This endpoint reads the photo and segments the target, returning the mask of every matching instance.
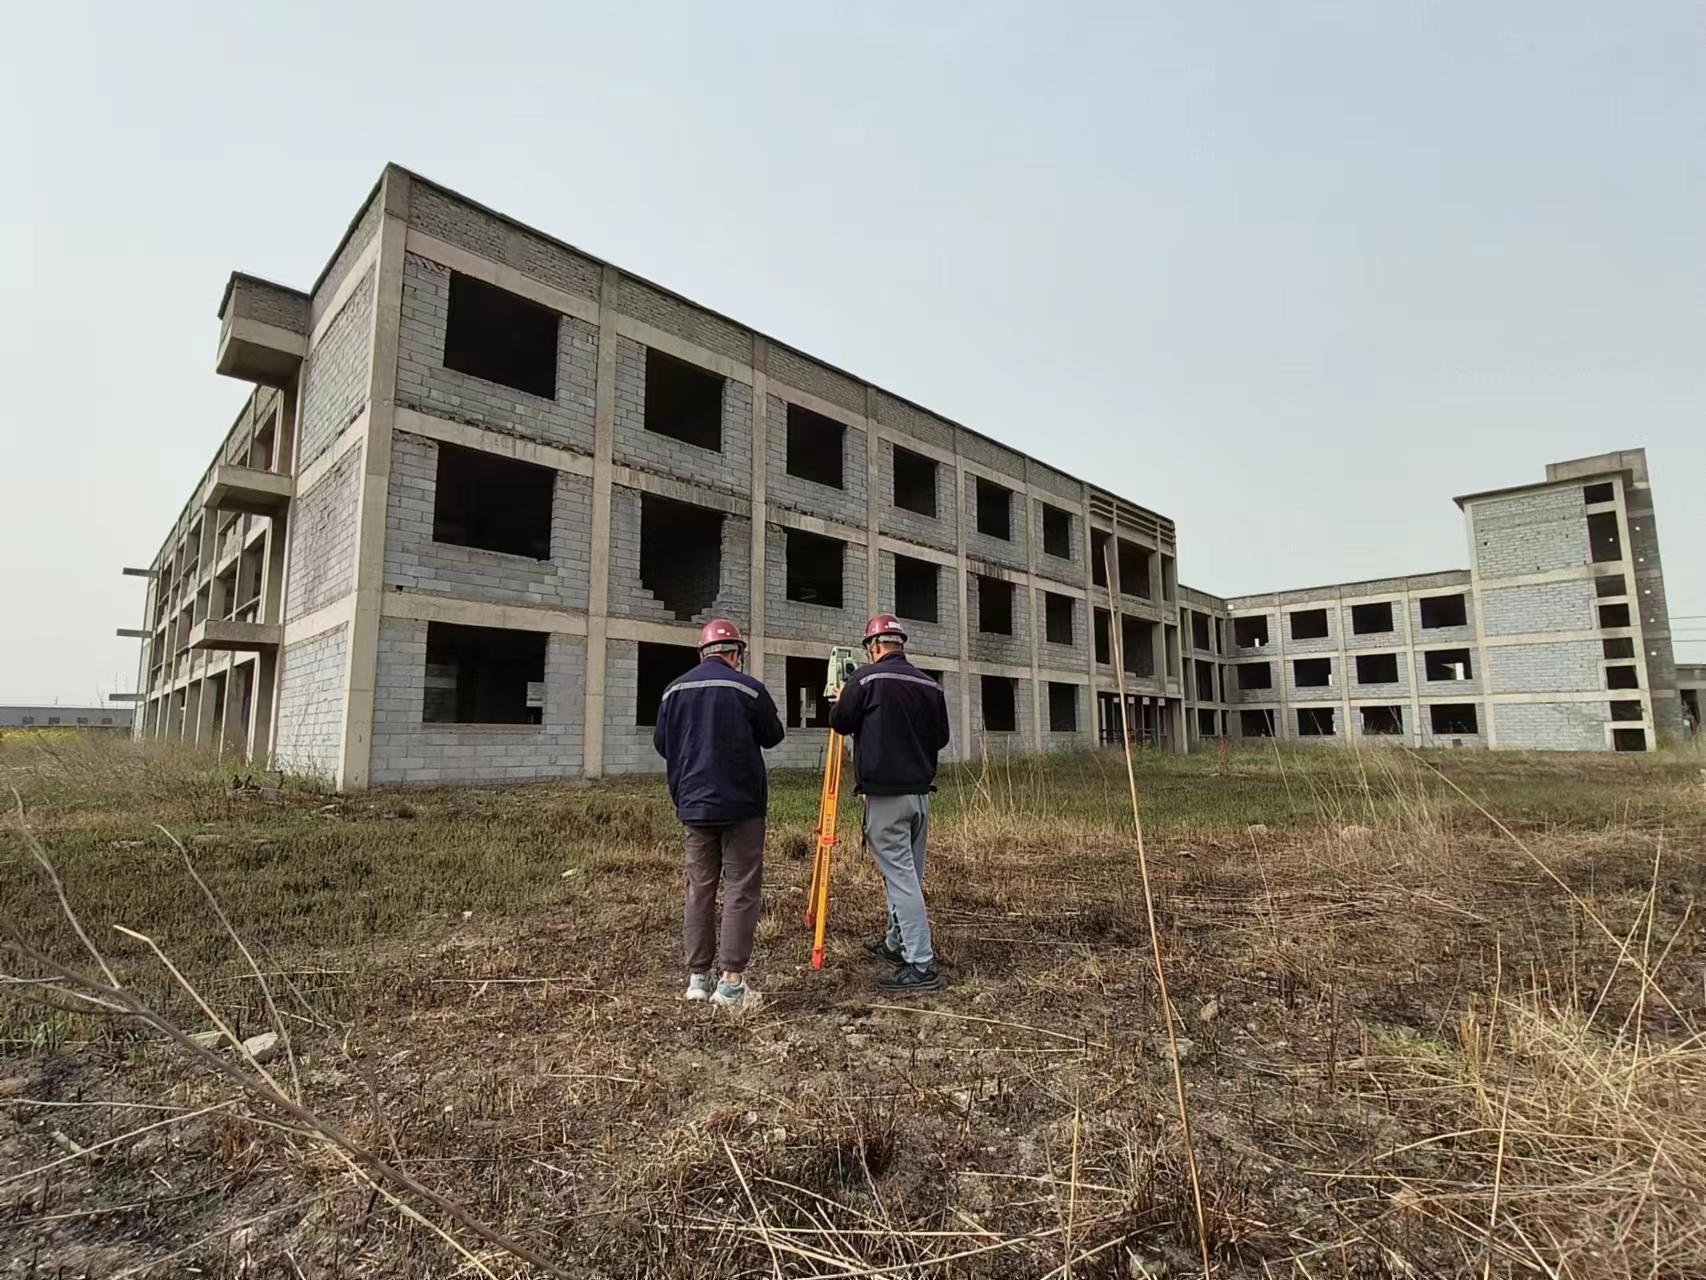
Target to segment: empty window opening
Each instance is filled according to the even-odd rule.
[[[556,473],[551,469],[486,452],[442,443],[438,447],[433,533],[433,541],[546,560],[551,557],[551,532]]]
[[[1091,539],[1092,581],[1094,586],[1107,589],[1109,585],[1108,578],[1108,563],[1110,535],[1100,530],[1091,530]]]
[[[1195,661],[1194,666],[1195,696],[1198,702],[1215,702],[1214,677],[1214,663],[1206,661]]]
[[[1217,616],[1214,620],[1214,653],[1221,654],[1225,653],[1225,634],[1224,619]]]
[[[1069,683],[1049,682],[1048,689],[1049,726],[1052,733],[1072,733],[1078,730],[1078,686]]]
[[[655,726],[663,694],[668,685],[700,664],[700,658],[696,647],[642,642],[637,645],[636,726]],[[818,667],[821,681],[823,665],[819,662]]]
[[[1211,647],[1210,618],[1205,614],[1193,611],[1190,616],[1191,635],[1193,647],[1198,650],[1209,651]]]
[[[1612,721],[1640,721],[1644,719],[1644,709],[1641,700],[1617,700],[1609,703]]]
[[[712,607],[720,588],[723,513],[647,493],[641,495],[640,584],[678,620],[688,622]]]
[[[1211,738],[1216,736],[1217,726],[1217,714],[1212,710],[1198,710],[1197,715],[1197,733],[1200,738]]]
[[[1693,732],[1697,732],[1702,724],[1702,708],[1698,689],[1682,689],[1680,692],[1686,718]]]
[[[929,561],[899,555],[895,555],[895,611],[900,618],[935,624],[940,621],[938,584],[941,567]]]
[[[829,727],[829,701],[823,696],[826,673],[824,661],[820,658],[786,657],[785,662],[786,704],[786,726],[793,729],[806,728],[824,729]]]
[[[1045,607],[1045,637],[1048,643],[1069,646],[1075,642],[1075,600],[1069,596],[1050,592],[1044,593]]]
[[[1270,642],[1269,616],[1261,616],[1234,618],[1233,623],[1234,641],[1237,649],[1265,648]]]
[[[245,464],[251,468],[270,471],[274,468],[277,433],[278,414],[274,413],[269,418],[265,426],[252,440]]]
[[[1161,558],[1161,587],[1163,600],[1170,602],[1175,600],[1177,588],[1176,561],[1174,557],[1163,554]]]
[[[1602,643],[1603,657],[1607,659],[1629,659],[1635,656],[1633,639],[1629,637],[1603,638]]]
[[[978,600],[978,630],[982,634],[1012,635],[1014,631],[1014,585],[1003,580],[978,574],[975,578]]]
[[[1596,563],[1617,561],[1623,558],[1620,542],[1617,516],[1615,512],[1605,512],[1587,516],[1591,559]]]
[[[1107,610],[1098,608],[1094,610],[1094,642],[1096,663],[1103,665],[1112,665],[1111,649],[1111,635],[1110,616]]]
[[[1146,599],[1154,598],[1150,580],[1152,551],[1121,538],[1117,540],[1117,554],[1118,588],[1121,593]]]
[[[1017,732],[1016,680],[1011,678],[985,675],[980,678],[983,722],[983,728],[989,732]]]
[[[787,452],[786,471],[790,475],[823,485],[839,489],[844,487],[844,454],[845,426],[827,416],[789,402],[787,406]]]
[[[1331,659],[1327,658],[1294,659],[1294,678],[1296,687],[1326,687],[1332,684]]]
[[[1646,752],[1647,742],[1645,729],[1613,729],[1613,744],[1616,751]]]
[[[1612,482],[1607,481],[1585,486],[1583,490],[1584,502],[1591,505],[1611,502],[1615,501],[1615,488]]]
[[[1429,707],[1431,730],[1435,735],[1473,735],[1478,733],[1478,712],[1475,704],[1434,704]]]
[[[979,533],[1011,542],[1012,536],[1011,518],[1012,491],[978,476],[975,480],[976,526]]]
[[[937,462],[899,446],[893,446],[893,506],[932,518],[937,518]]]
[[[1045,554],[1057,558],[1070,560],[1072,556],[1072,518],[1070,513],[1054,506],[1044,503],[1042,507],[1043,549]]]
[[[1631,626],[1631,610],[1627,603],[1599,605],[1598,614],[1600,627],[1605,629],[1626,628]]]
[[[1335,732],[1335,708],[1324,707],[1322,708],[1300,708],[1297,712],[1298,734],[1303,737],[1320,736],[1333,736]]]
[[[646,354],[645,429],[697,447],[720,452],[722,447],[722,414],[724,378],[687,362],[648,347]]]
[[[1269,662],[1245,663],[1237,665],[1237,685],[1240,690],[1250,690],[1269,689],[1273,687],[1273,664]]]
[[[1620,574],[1599,576],[1595,581],[1595,592],[1597,598],[1608,598],[1621,597],[1627,595],[1627,585],[1625,576]]]
[[[547,399],[555,399],[559,314],[542,305],[461,273],[451,272],[444,356],[444,367]]]
[[[1360,710],[1362,733],[1369,736],[1390,736],[1399,735],[1403,733],[1402,710],[1401,706],[1364,706]]]
[[[1382,602],[1351,606],[1353,634],[1372,634],[1390,632],[1394,630],[1393,608],[1391,602]]]
[[[836,609],[843,608],[843,567],[845,544],[839,540],[803,531],[790,529],[786,531],[786,599]]]
[[[1634,665],[1620,665],[1606,667],[1606,686],[1611,689],[1636,689],[1640,688],[1637,669]]]
[[[1329,637],[1329,625],[1327,611],[1322,608],[1295,612],[1290,615],[1289,621],[1291,638],[1295,640],[1320,639]]]
[[[1471,679],[1473,674],[1470,649],[1447,649],[1427,651],[1424,656],[1426,680],[1431,682],[1448,681],[1463,681]]]
[[[1179,633],[1177,626],[1168,625],[1164,626],[1164,640],[1166,672],[1169,677],[1180,677],[1180,656]]]
[[[545,662],[548,634],[541,632],[466,626],[430,621],[427,632],[423,718],[425,723],[540,724],[543,717]]]
[[[1420,626],[1425,629],[1432,629],[1463,626],[1468,625],[1467,610],[1467,600],[1466,595],[1459,594],[1422,598],[1420,602]]]
[[[1275,736],[1275,713],[1271,710],[1242,710],[1240,714],[1240,724],[1241,736],[1249,738],[1271,738]]]
[[[1399,679],[1398,658],[1397,654],[1366,654],[1356,656],[1356,681],[1359,685],[1374,684],[1390,684],[1397,683]]]
[[[1134,676],[1151,678],[1155,675],[1153,634],[1155,623],[1131,618],[1122,618],[1122,631],[1121,636],[1125,671]]]

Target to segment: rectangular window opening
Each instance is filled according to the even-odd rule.
[[[1374,634],[1391,632],[1395,630],[1392,604],[1388,602],[1353,605],[1351,610],[1353,634]]]
[[[1047,591],[1044,595],[1045,607],[1045,638],[1048,643],[1069,646],[1075,642],[1075,602],[1072,597]]]
[[[1091,530],[1091,541],[1092,581],[1094,586],[1107,590],[1109,585],[1107,573],[1110,537],[1108,533],[1098,530]]]
[[[981,634],[1014,635],[1014,585],[1003,580],[983,575],[975,575],[978,601],[978,629]]]
[[[820,658],[786,657],[785,662],[786,706],[786,727],[794,729],[805,728],[824,729],[829,727],[829,702],[824,696],[826,673],[825,662]]]
[[[1610,713],[1612,721],[1640,721],[1644,719],[1643,703],[1639,700],[1617,700],[1610,702]]]
[[[1315,708],[1299,708],[1297,712],[1298,732],[1300,737],[1331,736],[1335,735],[1335,708],[1327,707]]]
[[[433,532],[433,541],[543,560],[551,558],[551,533],[556,474],[552,469],[483,451],[440,443],[438,449]]]
[[[1637,668],[1633,665],[1619,665],[1606,667],[1606,683],[1608,689],[1636,689],[1640,687]]]
[[[679,621],[690,621],[712,608],[720,589],[723,513],[643,492],[641,496],[640,584]]]
[[[1478,706],[1472,704],[1432,704],[1429,709],[1431,729],[1435,735],[1478,735]]]
[[[1211,648],[1210,620],[1208,615],[1193,611],[1191,615],[1191,632],[1193,648],[1208,652]]]
[[[1244,710],[1240,712],[1240,726],[1241,736],[1248,738],[1271,738],[1275,736],[1275,711],[1270,710]]]
[[[1237,673],[1237,685],[1240,690],[1250,690],[1269,689],[1273,687],[1273,664],[1270,662],[1238,664],[1235,669]]]
[[[844,487],[845,426],[832,418],[795,404],[787,403],[787,474],[838,490]]]
[[[1194,680],[1196,700],[1200,702],[1215,702],[1214,677],[1214,663],[1200,660],[1194,663]]]
[[[646,348],[644,430],[715,452],[722,450],[722,412],[725,379],[721,376],[655,349]]]
[[[451,272],[443,367],[549,400],[556,396],[559,314],[545,306],[459,272]]]
[[[1198,710],[1196,720],[1197,733],[1200,738],[1211,738],[1216,735],[1217,721],[1216,713],[1212,710]]]
[[[1598,611],[1599,626],[1604,629],[1626,628],[1631,626],[1631,610],[1627,603],[1600,605]]]
[[[1163,636],[1165,653],[1166,673],[1169,677],[1180,677],[1180,655],[1179,632],[1178,627],[1164,624]]]
[[[1603,657],[1607,659],[1627,659],[1635,657],[1634,640],[1630,637],[1603,638],[1602,643]]]
[[[1176,599],[1177,587],[1176,561],[1174,557],[1163,554],[1160,559],[1161,571],[1161,587],[1163,601],[1172,602]]]
[[[1399,680],[1398,654],[1364,654],[1356,656],[1356,683],[1360,685],[1381,684],[1396,684]]]
[[[1423,629],[1433,629],[1468,626],[1466,595],[1457,594],[1422,598],[1419,603],[1420,624]]]
[[[1648,749],[1645,729],[1613,729],[1613,749],[1620,752],[1644,752]]]
[[[844,557],[845,544],[840,540],[790,528],[786,533],[786,600],[836,609],[843,608]]]
[[[1069,683],[1049,682],[1048,689],[1049,724],[1051,733],[1075,733],[1078,728],[1078,686]]]
[[[636,725],[648,727],[656,725],[663,694],[668,685],[701,664],[698,652],[695,647],[669,644],[639,642],[637,649]],[[820,681],[823,668],[819,663]]]
[[[896,445],[893,449],[893,506],[935,519],[937,515],[937,463],[931,459]]]
[[[1006,541],[1012,541],[1011,512],[1013,491],[980,477],[975,477],[976,527],[979,533]]]
[[[980,677],[983,720],[983,728],[988,732],[1017,732],[1016,680],[1012,678],[984,675]]]
[[[1329,687],[1332,682],[1332,660],[1327,658],[1294,659],[1294,678],[1296,687]]]
[[[941,568],[936,563],[896,554],[895,559],[895,584],[894,605],[897,616],[909,620],[934,624],[940,621],[938,582]]]
[[[1613,482],[1607,481],[1584,486],[1583,493],[1584,502],[1590,505],[1613,502],[1615,498],[1615,488]]]
[[[1096,662],[1101,665],[1112,665],[1110,616],[1107,610],[1098,608],[1094,612],[1094,641]]]
[[[1153,636],[1155,623],[1123,616],[1121,636],[1125,671],[1129,674],[1144,678],[1152,678],[1155,674]]]
[[[429,723],[510,724],[541,724],[548,633],[540,632],[428,622],[422,721]]]
[[[1587,516],[1591,560],[1596,563],[1620,561],[1623,557],[1621,549],[1617,515],[1613,512],[1603,512]]]
[[[1150,578],[1152,551],[1120,537],[1116,547],[1118,580],[1118,590],[1123,594],[1152,600],[1153,594]]]
[[[1362,733],[1366,736],[1390,736],[1401,735],[1403,731],[1402,706],[1386,706],[1367,706],[1359,708],[1362,728]]]
[[[1265,615],[1249,617],[1241,617],[1233,619],[1234,642],[1238,649],[1264,648],[1271,643],[1269,617]]]
[[[1330,635],[1327,610],[1323,608],[1298,611],[1289,615],[1290,635],[1293,640],[1324,639]]]
[[[1473,673],[1470,649],[1442,649],[1427,651],[1424,656],[1425,679],[1430,682],[1471,680]]]
[[[1621,597],[1627,595],[1627,585],[1625,576],[1621,574],[1601,575],[1595,579],[1595,593],[1598,598],[1608,598]]]
[[[1069,561],[1072,557],[1072,515],[1064,510],[1045,503],[1042,506],[1043,545],[1044,554]]]

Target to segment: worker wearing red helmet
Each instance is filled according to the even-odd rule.
[[[929,809],[939,754],[951,739],[946,701],[940,684],[911,665],[905,656],[906,630],[895,615],[881,613],[870,620],[863,640],[868,663],[858,668],[833,705],[829,722],[836,732],[854,737],[856,788],[866,797],[865,838],[885,880],[889,912],[887,935],[866,942],[866,951],[896,970],[877,984],[887,994],[904,995],[939,990],[944,983],[934,957],[923,891]]]
[[[653,746],[666,761],[668,789],[686,833],[686,892],[682,940],[690,977],[685,998],[725,1006],[744,1005],[754,994],[744,979],[761,907],[762,865],[767,807],[767,772],[762,752],[781,743],[785,733],[774,700],[761,682],[741,670],[747,645],[738,627],[727,619],[712,619],[699,636],[700,665],[671,683],[661,696]],[[724,894],[720,944],[715,911],[720,880]]]

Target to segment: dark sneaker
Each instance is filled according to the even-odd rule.
[[[904,956],[900,950],[890,947],[886,937],[865,940],[864,947],[866,954],[872,958],[896,968],[902,968],[906,963]]]
[[[882,994],[900,996],[939,991],[946,985],[939,970],[933,965],[925,967],[909,964],[898,969],[894,974],[879,979],[877,985]]]

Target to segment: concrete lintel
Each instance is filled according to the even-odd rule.
[[[775,395],[785,403],[797,405],[831,419],[847,427],[867,433],[875,425],[865,413],[850,409],[786,382],[772,373],[765,372],[765,393]]]
[[[560,290],[504,264],[500,264],[414,228],[409,228],[406,239],[407,250],[459,273],[482,281],[593,325],[598,324],[598,301]]]
[[[274,515],[286,508],[294,495],[295,483],[290,475],[221,463],[213,467],[203,504],[208,509],[263,515]]]
[[[399,406],[395,411],[393,426],[394,430],[479,451],[497,454],[564,472],[590,478],[594,472],[594,460],[590,457],[541,442],[456,422],[412,409]]]
[[[749,385],[753,382],[754,372],[750,365],[712,351],[626,315],[616,314],[615,328],[618,335],[700,367],[734,381]]]
[[[282,643],[283,629],[279,625],[221,619],[206,619],[191,629],[187,647],[192,650],[209,651],[262,651],[275,649]]]
[[[854,545],[866,546],[868,529],[853,526],[777,507],[771,507],[765,513],[765,521],[783,528],[792,529],[838,539]]]
[[[415,592],[388,591],[382,596],[382,617],[424,622],[444,622],[459,625],[533,631],[584,636],[587,631],[587,618],[578,613]]]

